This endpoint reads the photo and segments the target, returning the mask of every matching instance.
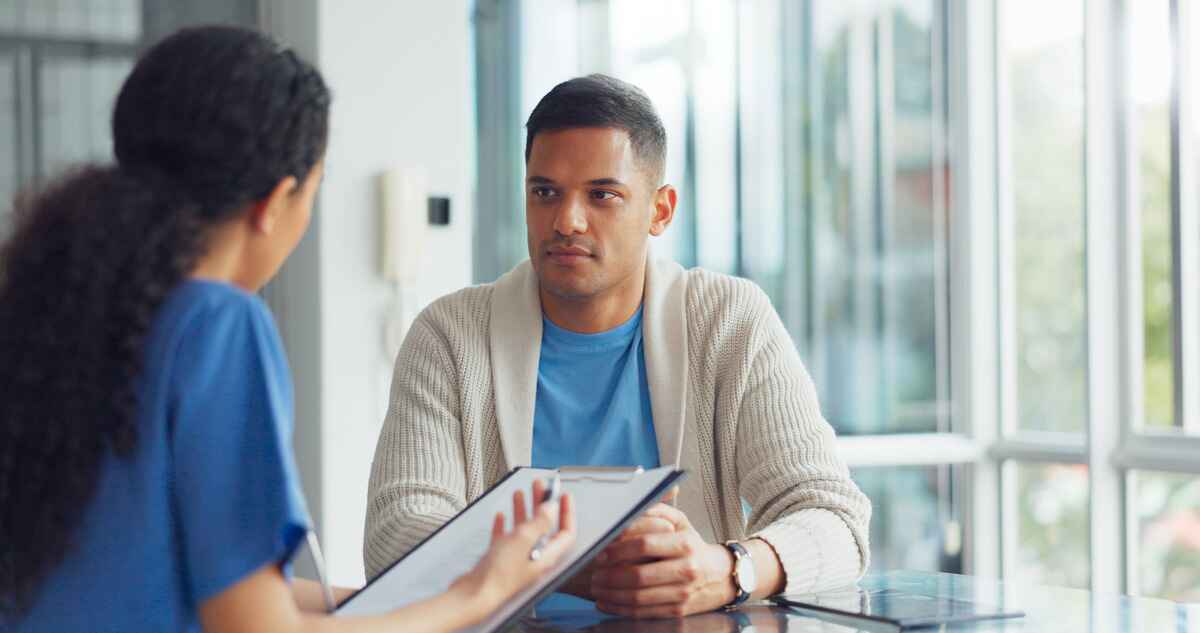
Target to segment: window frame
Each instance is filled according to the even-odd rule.
[[[1138,548],[1133,479],[1136,469],[1200,475],[1200,444],[1196,381],[1200,380],[1196,346],[1200,331],[1197,325],[1197,293],[1183,290],[1200,287],[1197,240],[1184,239],[1188,234],[1200,237],[1193,180],[1195,165],[1187,65],[1191,53],[1181,31],[1189,25],[1187,1],[1170,0],[1174,69],[1171,94],[1172,175],[1171,190],[1175,386],[1175,412],[1184,433],[1157,433],[1143,428],[1140,200],[1138,194],[1137,134],[1133,112],[1130,59],[1131,46],[1130,0],[1085,0],[1085,187],[1087,331],[1087,415],[1083,435],[1018,432],[1011,419],[1000,423],[1004,432],[985,452],[994,464],[1050,462],[1089,466],[1090,590],[1100,593],[1138,593]],[[993,10],[998,115],[995,128],[1002,164],[1007,151],[1006,80],[1001,13],[1004,3],[988,0]],[[1015,482],[1005,475],[1001,484],[1001,569],[1007,572],[1015,567]],[[996,210],[1001,224],[1012,221],[1003,200],[1011,188],[1011,172],[1002,167],[997,173],[1001,201]],[[1000,283],[1001,314],[1012,315],[1012,288]],[[1013,251],[1000,231],[999,268],[1003,270]],[[1010,365],[1014,349],[1001,351]]]

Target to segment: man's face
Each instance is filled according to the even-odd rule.
[[[543,290],[566,300],[593,298],[642,273],[650,234],[659,234],[667,225],[656,216],[657,182],[637,159],[627,131],[614,128],[574,128],[537,133],[533,140],[527,165],[526,196],[527,237],[531,261]]]

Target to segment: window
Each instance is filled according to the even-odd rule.
[[[1172,315],[1174,300],[1171,285],[1172,270],[1171,223],[1171,135],[1170,100],[1172,64],[1170,34],[1170,0],[1147,0],[1131,3],[1133,83],[1132,91],[1136,178],[1138,211],[1141,233],[1142,350],[1143,383],[1142,404],[1144,416],[1141,424],[1150,429],[1165,429],[1175,425]]]
[[[771,296],[818,387],[824,413],[838,431],[843,456],[877,508],[872,528],[874,567],[961,570],[1038,582],[1195,601],[1200,439],[1200,201],[1196,189],[1200,70],[1200,10],[1184,1],[886,0],[849,3],[832,0],[578,0],[574,2],[482,0],[478,18],[506,9],[519,29],[480,28],[480,47],[515,46],[519,97],[480,91],[480,121],[508,103],[507,127],[518,129],[538,98],[558,81],[587,72],[607,72],[642,86],[660,108],[670,137],[668,177],[681,191],[680,219],[653,248],[686,264],[753,278]],[[484,141],[495,132],[480,125],[481,198],[489,199],[482,167],[521,173],[521,154]],[[477,242],[491,268],[476,270],[488,282],[525,256],[521,247],[493,257],[505,237]],[[520,204],[491,229],[504,236],[523,234]]]
[[[1013,567],[1005,570],[1006,576],[1037,584],[1064,586],[1087,589],[1090,580],[1089,549],[1089,487],[1087,466],[1082,464],[1026,463],[1011,461],[1005,465],[1006,471],[1005,488],[1013,496],[1011,509],[1017,517],[1016,528],[1006,533],[1013,541],[1009,546],[1015,554]]]
[[[1187,67],[1195,53],[1185,44],[1196,23],[1186,2],[1159,0],[1118,3],[1077,0],[1048,4],[1007,0],[995,4],[997,33],[999,238],[1002,438],[990,452],[1002,465],[1002,545],[1004,574],[1034,581],[1189,600],[1196,575],[1195,549],[1180,529],[1198,516],[1188,491],[1200,481],[1195,435],[1196,323],[1198,229],[1193,184],[1194,111]]]
[[[0,217],[0,235],[7,233],[11,201],[20,188],[38,185],[70,163],[110,156],[109,111],[120,84],[132,66],[143,30],[141,0],[116,0],[104,3],[75,0],[49,3],[32,0],[16,0],[0,3],[0,148],[0,194],[5,202]]]
[[[1131,475],[1131,486],[1137,499],[1135,515],[1136,525],[1137,560],[1133,561],[1138,582],[1134,589],[1144,595],[1168,597],[1187,602],[1200,602],[1200,476],[1144,471],[1134,471]]]
[[[956,466],[900,466],[857,468],[851,470],[852,477],[866,495],[873,500],[870,534],[872,552],[871,571],[883,571],[901,569],[929,571],[949,570],[959,572],[962,568],[962,538],[961,523],[949,501],[959,485],[957,479],[962,474]]]
[[[40,185],[66,167],[82,161],[111,161],[110,112],[117,93],[142,48],[187,23],[215,23],[255,24],[260,10],[256,0],[227,0],[203,3],[202,7],[179,0],[5,0],[0,3],[0,197],[5,201],[0,216],[0,232],[7,230],[11,201],[20,188]]]
[[[1083,432],[1086,425],[1086,346],[1084,226],[1085,194],[1084,11],[1083,0],[1065,0],[1048,4],[1031,0],[1001,1],[1002,24],[1001,54],[1010,98],[1000,103],[1009,135],[1000,141],[1006,145],[1012,187],[1002,193],[1002,204],[1008,205],[1001,228],[1002,257],[1008,264],[1000,269],[1007,294],[1003,301],[1001,345],[1006,387],[1004,421],[1007,430]]]

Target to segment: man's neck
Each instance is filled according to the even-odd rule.
[[[555,326],[574,332],[587,334],[604,332],[615,328],[626,322],[636,313],[642,302],[645,282],[645,271],[644,266],[641,271],[637,272],[627,281],[598,295],[579,299],[563,298],[539,288],[539,292],[543,313]]]

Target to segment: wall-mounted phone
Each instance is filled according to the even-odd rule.
[[[405,336],[420,307],[420,299],[417,287],[420,279],[429,219],[429,192],[427,171],[421,167],[402,167],[388,170],[379,175],[380,227],[379,270],[382,277],[392,284],[393,296],[384,321],[384,352],[389,362],[393,362]]]
[[[426,235],[429,191],[427,171],[420,167],[394,168],[382,173],[379,178],[381,228],[380,261],[380,272],[385,279],[405,286],[414,285],[419,277]]]

